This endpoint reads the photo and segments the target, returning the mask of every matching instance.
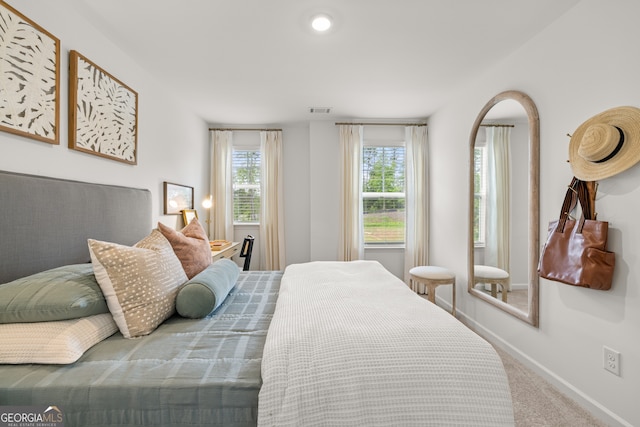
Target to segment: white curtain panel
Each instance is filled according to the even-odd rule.
[[[510,140],[511,128],[502,126],[491,126],[486,128],[487,142],[487,200],[485,264],[497,267],[506,271],[510,271],[510,147]]]
[[[232,165],[232,131],[220,131],[216,130],[211,132],[211,187],[213,204],[210,210],[209,237],[212,240],[216,239],[233,240],[233,198]]]
[[[362,217],[363,210],[361,201],[362,189],[362,167],[363,127],[355,125],[340,125],[341,165],[341,183],[340,242],[339,255],[342,260],[348,261],[364,259],[364,235]]]
[[[260,131],[261,145],[261,209],[260,232],[261,252],[265,263],[264,270],[281,270],[285,269],[284,224],[284,213],[283,191],[284,187],[282,157],[282,131]]]
[[[405,130],[406,158],[406,176],[405,180],[406,212],[405,261],[405,269],[404,273],[405,281],[409,285],[409,270],[415,266],[428,265],[428,240],[429,236],[428,217],[428,200],[429,196],[428,169],[428,142],[426,126],[407,126]]]

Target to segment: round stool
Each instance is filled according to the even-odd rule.
[[[418,293],[418,284],[423,284],[426,288],[429,301],[435,304],[435,290],[440,285],[453,285],[452,290],[452,313],[455,317],[456,312],[456,308],[455,304],[456,300],[455,274],[444,268],[435,266],[417,266],[409,270],[410,276],[410,286],[413,291]]]
[[[481,265],[474,265],[474,286],[480,283],[486,283],[491,285],[491,293],[492,297],[497,298],[497,286],[501,286],[502,301],[506,303],[507,301],[507,294],[510,278],[509,273],[496,267]]]

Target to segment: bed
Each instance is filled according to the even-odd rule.
[[[64,412],[66,426],[92,427],[153,425],[158,426],[240,426],[255,425],[257,418],[257,400],[260,387],[260,364],[265,337],[276,300],[281,272],[246,272],[241,274],[236,287],[214,315],[204,319],[194,320],[173,316],[152,333],[141,339],[126,339],[117,333],[92,347],[75,363],[67,365],[0,365],[0,405],[56,405]]]
[[[74,362],[65,364],[37,363],[0,364],[0,407],[55,406],[64,414],[65,426],[192,426],[435,425],[513,426],[513,414],[507,378],[500,360],[492,347],[449,314],[416,295],[376,261],[313,262],[288,266],[284,272],[239,272],[222,303],[209,316],[192,319],[173,314],[145,336],[129,339],[117,330],[82,352]],[[78,265],[86,269],[93,259],[87,248],[87,239],[101,239],[123,245],[135,245],[151,231],[151,194],[144,190],[0,172],[0,251],[0,284],[61,266]]]

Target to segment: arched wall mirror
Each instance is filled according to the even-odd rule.
[[[492,98],[481,110],[473,126],[470,137],[470,170],[468,268],[468,289],[469,293],[534,326],[538,327],[538,278],[537,271],[539,240],[539,117],[535,104],[526,94],[516,91],[505,91]]]

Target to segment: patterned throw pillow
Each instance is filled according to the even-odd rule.
[[[168,240],[157,229],[132,247],[89,239],[88,243],[95,275],[105,297],[110,311],[123,336],[127,338],[132,338],[149,334],[166,319],[175,312],[175,301],[179,287],[188,280],[186,275]]]
[[[205,231],[196,217],[189,224],[180,231],[177,231],[161,223],[158,223],[158,229],[167,239],[171,244],[175,253],[180,261],[188,278],[192,278],[209,266],[212,262],[211,250],[208,238]]]

